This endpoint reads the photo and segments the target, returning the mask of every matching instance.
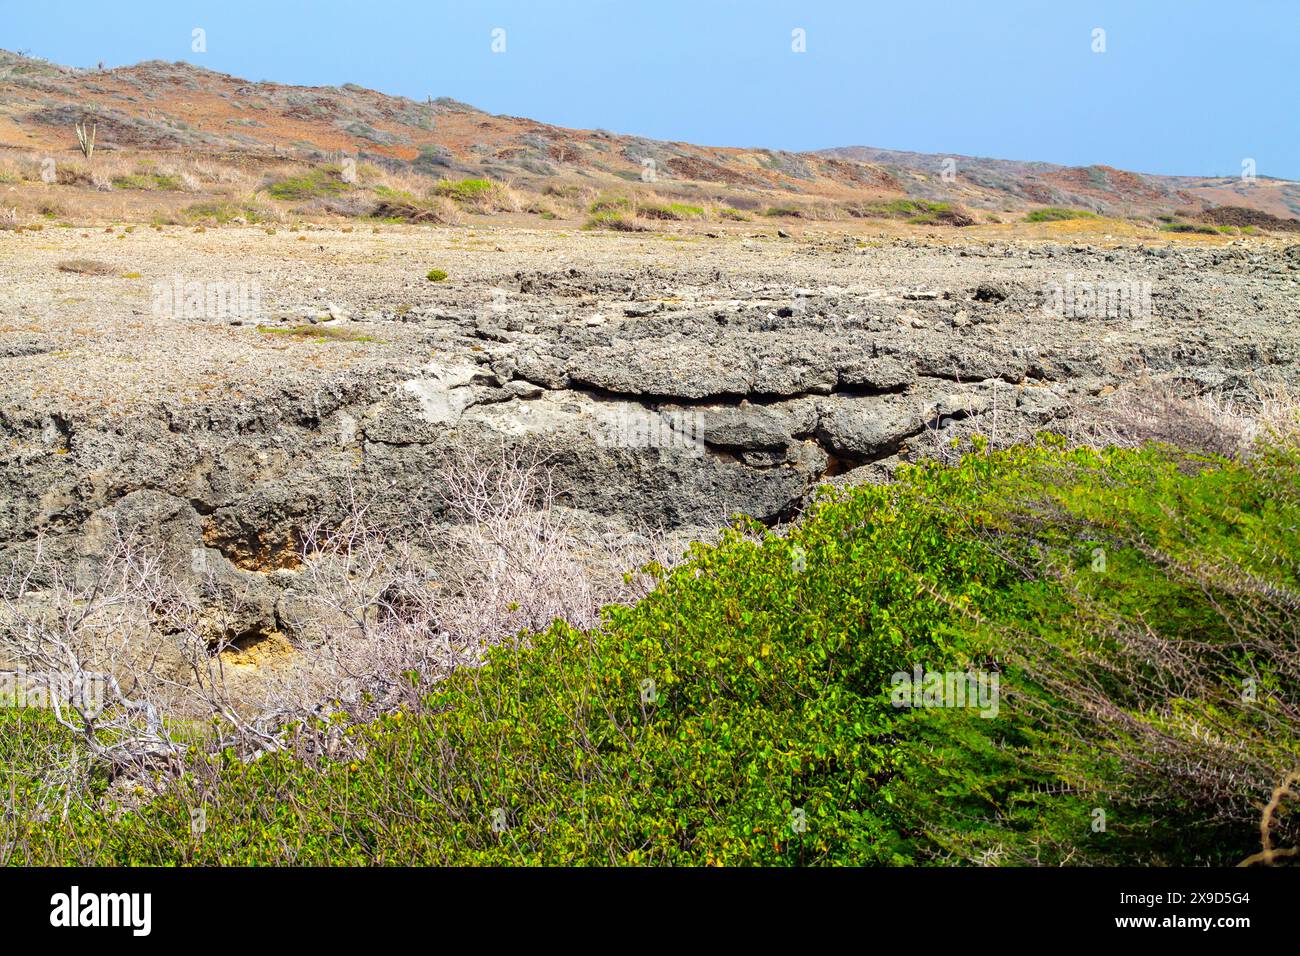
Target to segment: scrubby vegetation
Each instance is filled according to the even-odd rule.
[[[704,219],[706,212],[703,207],[680,203],[640,203],[637,212],[642,218],[672,221]]]
[[[98,260],[79,258],[59,262],[56,267],[63,272],[94,276],[105,276],[114,274],[116,270],[112,265]]]
[[[889,219],[904,221],[912,224],[935,225],[956,225],[961,226],[973,224],[974,220],[958,204],[917,199],[901,198],[885,202],[851,203],[843,206],[843,212],[854,218]]]
[[[1180,233],[1217,235],[1221,233],[1236,232],[1232,227],[1219,227],[1219,226],[1181,221],[1163,223],[1160,227],[1161,231]]]
[[[605,229],[626,232],[637,232],[644,231],[645,227],[631,219],[627,218],[623,213],[611,210],[597,212],[590,216],[582,228],[588,230]]]
[[[301,173],[274,179],[266,184],[265,191],[272,198],[282,200],[297,201],[343,195],[351,189],[352,185],[344,181],[339,166],[328,166],[311,169]]]
[[[649,193],[633,197],[600,193],[587,207],[589,217],[584,228],[591,229],[603,228],[624,231],[643,231],[647,228],[641,221],[654,222],[700,221],[709,218],[709,210],[700,205],[663,199],[655,194]]]
[[[444,225],[460,222],[460,214],[454,202],[446,197],[435,196],[423,198],[406,191],[381,187],[375,190],[380,200],[371,213],[372,218],[388,221]]]
[[[908,217],[906,221],[911,224],[924,225],[941,225],[968,226],[974,224],[974,219],[959,206],[955,204],[944,202],[926,202],[916,201],[917,210],[915,214]]]
[[[601,195],[589,205],[588,212],[594,215],[607,212],[625,213],[634,211],[634,204],[628,197],[619,196]]]
[[[1025,222],[1047,222],[1086,218],[1095,218],[1096,214],[1090,211],[1057,207],[1044,207],[1030,211],[1025,217]]]
[[[374,342],[374,337],[344,327],[316,324],[305,324],[289,327],[258,326],[258,331],[264,334],[282,336],[319,343],[332,342]]]
[[[519,201],[510,188],[504,184],[484,179],[466,179],[458,181],[441,180],[429,191],[432,197],[445,197],[474,212],[484,213],[517,211],[520,207]]]
[[[114,189],[137,190],[180,191],[185,187],[181,178],[177,174],[146,170],[116,177],[110,181]]]
[[[275,211],[251,201],[240,202],[234,201],[216,200],[191,204],[180,211],[181,220],[188,223],[209,224],[245,223],[254,224],[276,220]]]
[[[562,623],[497,644],[482,661],[430,685],[410,671],[407,704],[368,721],[327,718],[299,725],[280,750],[251,760],[193,745],[179,773],[154,766],[129,800],[100,780],[52,814],[33,805],[45,782],[34,756],[74,745],[41,714],[10,715],[3,741],[8,772],[2,846],[14,862],[392,864],[1234,863],[1260,848],[1260,807],[1300,761],[1300,450],[1292,440],[1261,444],[1240,462],[1155,446],[1132,450],[1071,449],[1052,439],[995,453],[978,444],[955,468],[934,463],[904,469],[895,484],[831,491],[785,536],[742,520],[717,546],[698,546],[679,568],[649,567],[657,586],[640,604],[609,607],[594,628]],[[899,706],[899,677],[921,671],[998,680],[993,706]],[[1267,830],[1273,847],[1295,846],[1298,818],[1283,794]]]
[[[589,227],[641,232],[659,222],[749,221],[762,217],[823,222],[854,218],[889,219],[915,226],[974,226],[977,216],[957,202],[905,197],[884,201],[844,201],[805,195],[770,194],[764,198],[738,189],[700,189],[698,184],[646,185],[637,173],[596,167],[627,179],[629,183],[551,182],[515,187],[507,167],[484,164],[483,175],[450,179],[451,154],[445,147],[425,144],[411,161],[381,160],[362,152],[348,160],[300,142],[290,155],[254,165],[176,153],[110,152],[91,163],[62,161],[48,167],[48,158],[37,152],[14,152],[0,157],[0,184],[42,184],[29,200],[0,211],[0,230],[28,229],[20,219],[36,214],[65,220],[75,208],[77,220],[122,216],[121,203],[138,204],[150,220],[170,224],[258,223],[291,215],[313,221],[341,218],[389,223],[460,224],[466,215],[491,215],[524,211],[546,220],[587,218]],[[1252,235],[1260,228],[1295,231],[1295,222],[1236,207],[1216,207],[1193,217],[1157,216],[1157,229],[1173,233]],[[1045,206],[1023,216],[1027,223],[1099,218],[1097,212]],[[71,208],[47,197],[46,183],[83,191]],[[103,204],[87,196],[107,192]],[[1151,217],[1140,213],[1136,221],[1150,225]]]

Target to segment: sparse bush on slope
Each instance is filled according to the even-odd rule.
[[[890,201],[865,204],[854,204],[848,207],[849,215],[856,217],[900,219],[915,225],[948,225],[962,227],[973,225],[975,220],[960,204],[949,202],[940,202],[917,199],[898,199]]]
[[[189,223],[224,224],[234,222],[253,224],[276,221],[277,215],[275,211],[250,201],[237,201],[215,200],[192,204],[180,210],[179,214],[182,221]]]
[[[1025,222],[1046,222],[1085,218],[1096,218],[1096,214],[1090,211],[1057,207],[1044,207],[1030,211],[1025,217]]]
[[[455,181],[445,179],[438,182],[430,192],[431,196],[451,199],[459,205],[471,211],[485,214],[495,212],[515,212],[521,208],[520,200],[510,188],[504,184],[484,179],[466,179]]]
[[[582,227],[585,230],[592,230],[605,229],[622,232],[644,232],[647,228],[635,220],[627,218],[622,213],[610,210],[595,213],[589,217]]]
[[[422,198],[406,191],[383,188],[376,190],[380,198],[371,215],[376,218],[406,222],[439,225],[453,225],[461,222],[461,215],[456,203],[445,197],[437,196]]]
[[[607,608],[601,626],[584,630],[562,623],[494,648],[484,661],[424,690],[421,704],[365,724],[303,732],[287,750],[246,763],[228,756],[196,758],[149,803],[130,811],[74,809],[65,820],[25,820],[9,842],[30,862],[208,863],[761,864],[968,862],[1231,863],[1259,848],[1259,808],[1300,760],[1300,566],[1300,448],[1285,442],[1239,464],[1156,446],[1139,450],[1070,450],[1048,441],[1034,447],[968,455],[959,466],[906,468],[896,484],[834,491],[785,537],[745,523],[715,547],[699,546],[637,606]],[[968,708],[898,708],[890,701],[895,675],[915,669],[998,675],[1001,693],[995,718]],[[1283,806],[1271,834],[1277,847],[1296,843],[1295,814]],[[207,831],[191,835],[191,810],[205,807]],[[322,749],[332,734],[348,744]]]
[[[266,193],[274,199],[296,201],[327,197],[334,197],[347,193],[353,186],[342,178],[342,169],[337,166],[325,166],[270,180],[265,186]]]
[[[680,203],[663,203],[643,202],[638,205],[637,214],[640,218],[673,221],[704,219],[706,213],[703,207]]]

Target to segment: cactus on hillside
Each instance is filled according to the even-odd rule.
[[[95,143],[95,139],[97,131],[97,124],[92,125],[88,133],[86,123],[84,122],[74,124],[76,130],[80,148],[87,161],[92,160]]]

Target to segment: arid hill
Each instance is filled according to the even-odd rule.
[[[976,210],[1006,213],[1040,205],[1076,207],[1112,216],[1195,215],[1208,206],[1242,206],[1288,219],[1300,213],[1300,184],[1262,177],[1248,183],[1239,179],[1153,176],[1098,166],[1075,168],[1039,163],[943,156],[854,147],[803,154],[757,148],[712,147],[552,126],[522,118],[492,115],[445,97],[421,102],[348,84],[338,87],[303,87],[251,81],[178,62],[151,61],[114,69],[77,69],[0,50],[0,151],[23,150],[69,158],[78,155],[74,124],[85,118],[97,126],[100,155],[129,152],[192,154],[251,167],[292,159],[315,162],[347,154],[379,165],[391,172],[416,172],[438,177],[486,177],[539,191],[562,182],[603,188],[651,179],[664,195],[754,209],[790,200],[833,205],[852,216],[864,211],[856,205],[903,199],[956,202]],[[947,158],[955,161],[955,177],[943,175]]]

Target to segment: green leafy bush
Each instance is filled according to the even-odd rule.
[[[9,839],[30,862],[180,863],[781,864],[965,862],[1226,863],[1249,854],[1258,838],[1258,806],[1286,772],[1300,765],[1300,653],[1294,612],[1300,593],[1300,449],[1283,443],[1242,464],[1162,448],[1097,452],[1046,441],[1033,447],[967,455],[957,468],[931,464],[903,469],[896,484],[831,491],[785,537],[743,520],[716,547],[694,546],[688,562],[671,572],[652,567],[657,589],[637,606],[607,608],[601,627],[585,632],[561,623],[490,651],[482,667],[465,667],[427,691],[422,707],[340,730],[352,744],[340,760],[318,754],[322,728],[304,729],[287,750],[246,764],[227,754],[193,757],[186,772],[138,809],[75,809],[62,821],[7,814],[26,823]],[[917,669],[998,676],[1001,690],[995,718],[966,707],[897,708],[891,694],[897,675]],[[207,830],[192,836],[191,810],[206,807]],[[1285,821],[1276,838],[1295,840],[1296,827]]]

